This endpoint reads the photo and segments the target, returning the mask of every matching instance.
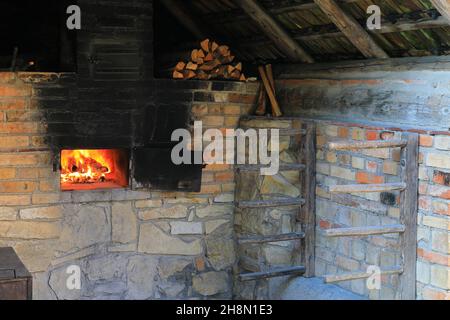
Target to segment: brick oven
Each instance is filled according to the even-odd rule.
[[[37,7],[33,1],[23,0],[22,9],[11,3],[0,4],[0,13],[29,14],[29,21],[41,26],[40,14],[48,12],[49,20],[30,37],[30,28],[5,15],[0,25],[16,26],[15,38],[5,31],[0,52],[0,246],[15,266],[0,263],[0,297],[18,297],[7,285],[24,273],[21,297],[37,299],[109,300],[242,299],[248,300],[289,299],[362,300],[449,300],[450,131],[449,110],[450,59],[448,55],[449,11],[435,4],[384,5],[381,31],[367,30],[361,2],[312,1],[279,3],[261,0],[211,1],[121,0],[76,1],[82,12],[82,28],[68,31],[66,25],[68,1],[45,0],[46,6]],[[189,146],[192,158],[203,158],[203,163],[174,164],[172,133],[179,128],[194,132],[194,123],[201,120],[204,132],[213,129],[224,134],[223,145],[227,145],[226,133],[232,129],[277,132],[279,145],[265,141],[269,153],[276,153],[278,170],[274,175],[261,175],[262,164],[236,164],[237,159],[250,151],[236,148],[226,162],[209,163],[202,153],[210,141],[205,137]],[[251,149],[252,139],[247,136],[246,148]],[[68,285],[70,276],[79,277]],[[18,276],[10,270],[20,268]]]

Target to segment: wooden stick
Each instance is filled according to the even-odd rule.
[[[391,140],[387,140],[367,141],[340,141],[332,142],[328,143],[328,149],[333,150],[341,150],[364,149],[370,149],[387,148],[404,147],[407,145],[407,141],[403,139],[395,139]]]
[[[405,225],[395,224],[397,225],[376,226],[360,227],[342,228],[330,229],[324,230],[324,235],[328,237],[357,236],[363,236],[376,235],[397,233],[401,233],[405,232]]]
[[[384,192],[400,190],[401,191],[406,189],[406,183],[387,183],[385,184],[365,184],[343,185],[336,185],[329,188],[330,193],[367,193]]]
[[[262,279],[270,278],[275,277],[279,277],[289,275],[299,275],[303,274],[306,270],[304,266],[294,266],[296,267],[291,267],[275,269],[269,271],[263,272],[246,273],[242,274],[239,275],[239,280],[242,281],[248,281]]]
[[[272,90],[275,96],[276,94],[275,81],[274,81],[272,65],[271,64],[267,64],[265,67],[266,73],[269,81],[271,85]]]
[[[267,236],[259,236],[259,235],[243,237],[238,239],[238,243],[241,244],[251,244],[262,243],[273,242],[290,241],[295,240],[302,239],[305,237],[305,233],[301,232],[297,233],[290,233],[277,235]]]
[[[297,198],[293,199],[279,199],[261,200],[239,201],[238,203],[238,207],[243,208],[258,208],[267,207],[288,206],[300,206],[304,204],[305,200],[301,198]]]
[[[275,96],[272,90],[271,86],[267,77],[263,66],[258,66],[258,70],[262,79],[264,86],[269,97],[270,103],[271,101],[272,112],[275,117],[279,117],[283,115],[282,114],[279,106]]]
[[[264,116],[266,112],[266,104],[267,100],[266,98],[267,96],[264,88],[262,87],[264,86],[260,86],[259,92],[258,103],[257,107],[255,111],[255,114],[260,116]]]
[[[346,273],[335,275],[325,275],[324,278],[324,282],[327,283],[333,283],[352,280],[365,279],[369,278],[372,274],[373,273],[363,272],[348,272],[350,273]],[[399,274],[403,273],[403,268],[399,266],[394,266],[394,267],[381,270],[381,275],[386,275]]]

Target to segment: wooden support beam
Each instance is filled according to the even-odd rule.
[[[161,2],[185,28],[189,30],[197,39],[202,40],[207,38],[207,34],[194,18],[193,19],[189,13],[189,10],[185,7],[182,0],[161,0]]]
[[[345,34],[349,41],[353,43],[361,52],[366,58],[389,58],[386,52],[373,40],[369,34],[353,17],[342,10],[335,0],[313,0],[338,28]]]
[[[290,275],[301,275],[305,273],[306,268],[303,266],[297,266],[293,267],[288,267],[284,268],[274,269],[270,271],[262,272],[247,273],[241,274],[239,276],[239,280],[242,281],[247,281],[264,279],[269,278],[285,276]]]
[[[362,279],[366,279],[373,275],[372,273],[366,272],[350,272],[348,273],[344,273],[336,275],[325,275],[324,278],[324,282],[327,283],[335,283],[339,282],[355,280]],[[381,275],[388,275],[399,274],[403,273],[403,268],[399,266],[395,266],[395,267],[383,269],[381,271]]]
[[[364,184],[342,185],[336,185],[329,188],[330,193],[370,193],[383,192],[396,191],[400,190],[401,191],[406,189],[406,183],[386,183],[384,184]]]
[[[405,226],[398,224],[396,225],[375,226],[361,227],[340,228],[330,229],[324,230],[324,235],[328,237],[343,237],[364,236],[377,235],[397,233],[401,233],[405,232]]]
[[[240,201],[236,204],[240,208],[266,208],[270,207],[287,206],[302,206],[305,202],[305,200],[301,198],[297,198],[295,199],[278,199],[262,200]]]
[[[416,299],[416,270],[417,248],[417,242],[418,192],[418,188],[419,139],[419,135],[416,133],[404,133],[402,138],[407,139],[408,143],[404,151],[404,164],[402,167],[402,180],[406,183],[407,188],[400,196],[400,222],[406,227],[406,231],[401,235],[401,246],[403,250],[402,261],[403,259],[404,272],[400,278],[400,291],[402,300],[412,300]]]
[[[270,39],[274,42],[278,49],[284,53],[291,61],[296,62],[302,61],[308,63],[313,63],[314,59],[282,28],[280,24],[271,17],[264,8],[259,5],[255,0],[239,0],[234,2],[240,7],[259,25],[261,29],[267,36]]]
[[[328,143],[328,149],[333,150],[344,150],[365,149],[391,148],[402,147],[400,148],[406,147],[407,141],[403,139],[396,140],[398,139],[394,139],[392,140],[368,141],[350,141],[332,142]]]
[[[238,239],[238,243],[241,244],[255,244],[273,242],[291,241],[305,238],[305,233],[301,232],[297,232],[293,233],[290,233],[277,235],[265,236],[260,236],[258,235],[242,237]]]
[[[448,0],[430,0],[433,5],[439,12],[444,17],[445,17],[449,25],[450,23],[450,1]]]

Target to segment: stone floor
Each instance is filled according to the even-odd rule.
[[[283,300],[368,300],[364,297],[353,293],[335,285],[325,284],[321,278],[306,278],[300,277],[292,280],[282,293],[280,298]]]

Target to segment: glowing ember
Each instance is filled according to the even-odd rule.
[[[108,180],[108,176],[114,169],[114,163],[112,158],[111,158],[109,150],[63,150],[61,154],[61,181],[64,183],[93,183],[104,182]]]

